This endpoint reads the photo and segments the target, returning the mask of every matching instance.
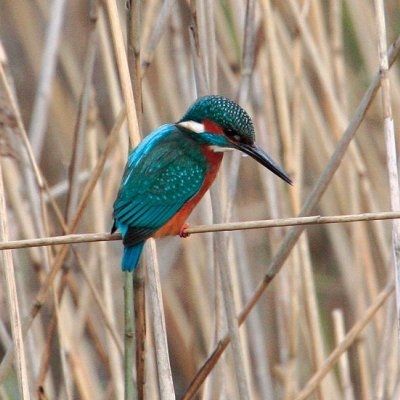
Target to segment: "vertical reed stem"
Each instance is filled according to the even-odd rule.
[[[391,210],[400,210],[400,196],[398,170],[394,125],[391,104],[390,83],[388,73],[389,65],[387,53],[385,12],[384,11],[384,4],[382,0],[375,0],[376,22],[378,27],[379,39],[380,79],[381,77],[382,101],[384,117],[384,129],[387,157],[387,166],[389,179]],[[392,245],[396,291],[397,321],[399,341],[400,341],[400,222],[396,220],[392,221]]]
[[[124,322],[125,326],[124,341],[124,364],[125,376],[124,380],[125,392],[125,400],[133,400],[137,399],[137,391],[133,381],[133,368],[135,356],[135,332],[133,306],[133,281],[134,273],[126,271],[124,274]]]
[[[6,279],[11,324],[13,340],[15,346],[16,366],[18,380],[20,395],[23,400],[29,400],[30,398],[27,373],[27,369],[25,357],[23,337],[20,314],[19,312],[17,291],[15,279],[15,274],[11,250],[2,251],[2,262],[4,267],[4,271]],[[4,241],[8,240],[8,230],[5,199],[1,163],[0,164],[0,239]]]

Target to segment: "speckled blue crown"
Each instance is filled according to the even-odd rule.
[[[251,119],[247,112],[232,100],[222,96],[216,95],[209,95],[200,98],[191,106],[183,117],[179,122],[188,121],[193,121],[201,123],[205,120],[210,120],[216,123],[223,128],[226,134],[232,133],[238,135],[247,142],[253,143],[255,138],[255,130]]]

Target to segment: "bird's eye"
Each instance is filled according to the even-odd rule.
[[[233,130],[229,128],[226,128],[224,131],[225,135],[229,137],[229,138],[233,140],[238,141],[240,140],[240,136]]]

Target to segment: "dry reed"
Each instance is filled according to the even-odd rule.
[[[125,369],[128,396],[136,391],[130,385],[136,381],[138,398],[202,398],[307,399],[395,399],[400,391],[398,355],[398,308],[391,293],[397,291],[399,209],[395,138],[398,128],[395,111],[400,105],[400,81],[395,63],[400,49],[400,40],[395,37],[399,20],[396,0],[366,2],[362,0],[291,0],[287,2],[243,0],[152,0],[120,2],[115,0],[55,1],[50,9],[45,1],[0,0],[0,164],[1,239],[2,265],[0,300],[0,399],[24,398],[95,399],[124,399],[123,336],[123,277],[119,267],[120,235],[104,233],[111,224],[111,212],[128,149],[159,124],[178,119],[198,94],[217,92],[238,100],[254,118],[258,142],[286,167],[295,180],[295,187],[288,188],[249,159],[227,156],[211,197],[207,194],[192,217],[188,240],[166,239],[152,244],[137,277],[124,280],[135,292],[135,339],[128,325],[129,366]],[[383,106],[374,98],[381,85]],[[136,369],[132,366],[136,341]],[[233,337],[232,351],[224,352]]]

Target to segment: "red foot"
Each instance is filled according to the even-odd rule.
[[[180,233],[179,231],[179,236],[182,238],[187,238],[190,234],[184,231],[189,227],[189,224],[185,223],[181,228]]]

